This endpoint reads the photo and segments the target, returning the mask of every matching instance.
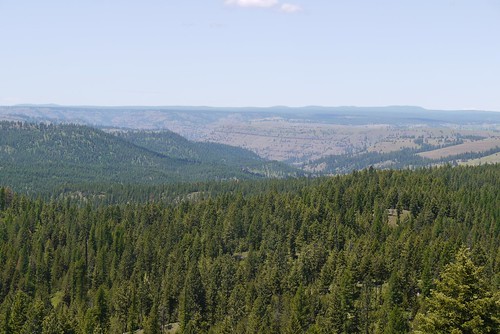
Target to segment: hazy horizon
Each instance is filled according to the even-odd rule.
[[[311,105],[301,105],[297,106],[281,105],[257,106],[247,105],[249,106],[241,106],[235,105],[227,106],[205,105],[118,105],[96,105],[74,104],[42,103],[20,103],[16,104],[8,104],[0,105],[0,107],[55,107],[78,108],[157,108],[166,109],[170,108],[201,109],[233,109],[237,110],[252,109],[277,109],[281,108],[286,109],[306,109],[310,108],[333,109],[350,109],[384,109],[397,108],[420,109],[423,111],[458,112],[500,112],[500,110],[470,109],[441,109],[429,108],[417,105]]]
[[[394,0],[371,1],[361,0],[352,1],[256,0],[172,1],[152,0],[145,2],[111,0],[78,2],[55,0],[40,2],[31,0],[13,1],[0,1],[0,38],[3,48],[0,54],[0,105],[43,104],[102,106],[190,106],[242,107],[301,106],[417,106],[437,110],[483,110],[500,111],[500,45],[496,42],[500,24],[500,2],[490,0],[468,1],[464,0],[403,2]]]

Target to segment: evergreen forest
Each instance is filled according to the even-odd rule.
[[[176,196],[153,195],[159,188],[137,186],[137,192],[149,194],[132,200],[126,193],[134,193],[134,185],[113,188],[115,200],[110,202],[90,201],[70,196],[46,197],[27,196],[8,187],[0,187],[0,333],[302,333],[499,333],[500,326],[500,165],[474,167],[450,167],[378,171],[371,168],[336,177],[220,183],[161,188],[165,193],[175,188]],[[203,189],[203,196],[187,196],[197,189]]]
[[[11,187],[17,191],[33,195],[54,195],[58,188],[86,184],[125,184],[146,185],[169,184],[183,182],[261,179],[270,177],[279,178],[304,175],[304,173],[280,162],[265,160],[247,150],[226,145],[211,143],[195,143],[167,130],[153,132],[149,131],[128,131],[117,129],[102,130],[81,125],[0,121],[0,184]]]

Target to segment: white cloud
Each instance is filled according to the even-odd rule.
[[[301,11],[302,9],[300,6],[292,4],[286,3],[285,3],[280,6],[280,10],[287,13],[295,13]]]
[[[285,13],[295,13],[301,11],[302,7],[298,5],[289,3],[282,3],[278,0],[225,0],[225,4],[230,6],[249,7],[272,8],[276,8]]]
[[[264,8],[268,7],[272,7],[278,4],[278,0],[225,0],[225,4],[228,5],[233,5],[243,7],[264,7]]]

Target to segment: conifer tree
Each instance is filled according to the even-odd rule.
[[[179,314],[181,325],[185,332],[189,332],[197,329],[199,330],[202,323],[202,316],[205,306],[205,291],[201,279],[200,273],[196,263],[192,265],[187,274],[183,291],[181,296]]]
[[[144,333],[147,334],[157,334],[161,333],[161,328],[160,328],[158,312],[158,308],[155,303],[151,309],[150,313],[145,322],[144,329]]]
[[[454,262],[446,267],[436,284],[436,289],[431,291],[431,296],[425,301],[425,311],[417,315],[416,320],[417,333],[500,333],[500,300],[498,294],[494,295],[488,290],[482,275],[483,268],[477,266],[472,262],[470,251],[466,248],[461,248],[458,252]]]
[[[58,318],[57,315],[54,310],[50,310],[52,311],[44,318],[42,325],[42,334],[63,334],[64,332],[63,327]]]
[[[15,296],[11,307],[9,323],[9,331],[14,334],[20,334],[27,319],[27,313],[29,305],[29,298],[23,291],[18,291]]]
[[[5,188],[1,187],[0,190],[0,210],[4,210],[4,209],[6,205],[6,195]]]

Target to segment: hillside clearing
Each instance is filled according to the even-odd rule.
[[[473,159],[463,162],[458,163],[462,165],[474,166],[486,164],[493,164],[500,163],[500,153],[494,153],[494,154],[475,159]]]
[[[445,157],[471,152],[483,152],[494,148],[500,146],[500,137],[492,137],[494,138],[483,139],[485,140],[474,141],[452,146],[447,147],[435,150],[423,152],[419,153],[418,155],[425,158],[434,159],[439,159]]]

